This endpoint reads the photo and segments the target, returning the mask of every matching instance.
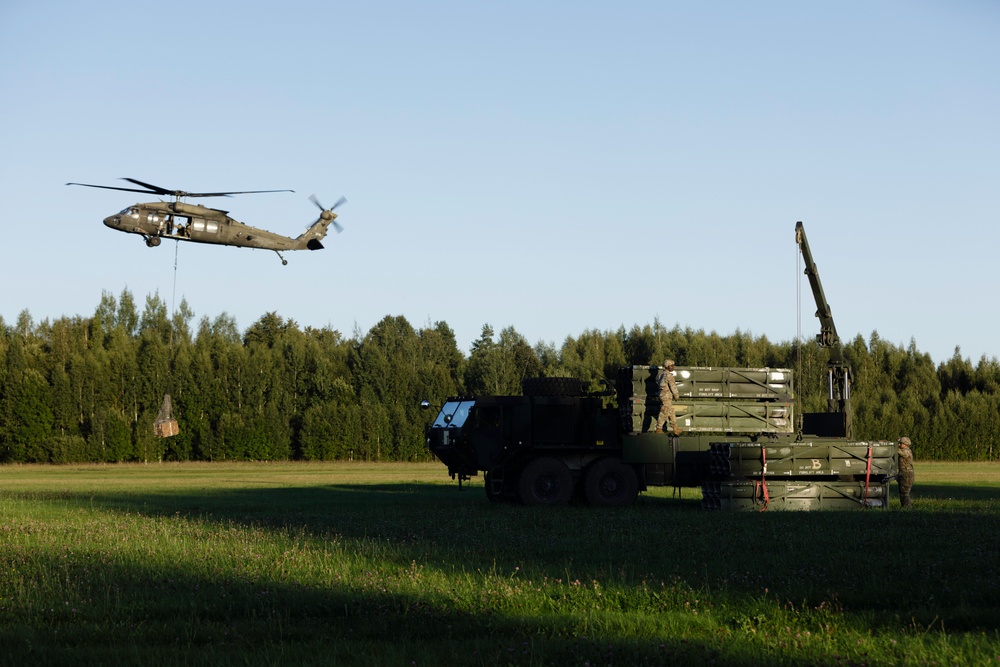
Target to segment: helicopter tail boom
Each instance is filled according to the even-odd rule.
[[[324,248],[321,240],[326,236],[331,220],[327,220],[320,218],[306,230],[303,234],[298,237],[297,241],[304,243],[305,247],[310,250],[318,250]]]

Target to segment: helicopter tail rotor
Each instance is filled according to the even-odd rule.
[[[327,209],[320,202],[314,194],[310,196],[310,200],[320,209],[321,213],[315,224],[325,220],[328,224],[332,224],[338,233],[343,232],[343,226],[336,221],[337,214],[333,212],[347,201],[343,196],[337,200],[331,208]]]
[[[329,226],[333,226],[339,234],[344,228],[336,221],[337,215],[334,211],[347,201],[343,196],[330,208],[325,208],[315,195],[311,195],[309,199],[320,209],[320,215],[297,240],[305,243],[305,247],[311,250],[316,250],[324,248],[320,241],[325,237]]]

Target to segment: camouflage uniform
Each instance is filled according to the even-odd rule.
[[[665,423],[670,422],[674,435],[681,435],[681,430],[678,426],[672,403],[680,397],[673,374],[674,364],[673,360],[666,360],[657,378],[660,391],[661,408],[657,419],[655,432],[662,433]]]
[[[913,454],[910,448],[911,442],[908,437],[903,437],[899,439],[898,448],[898,470],[897,481],[899,489],[900,500],[902,507],[906,508],[911,506],[912,501],[910,497],[910,493],[914,480]]]

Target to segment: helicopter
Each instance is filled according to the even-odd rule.
[[[294,192],[293,190],[266,190],[200,193],[172,190],[130,178],[123,179],[143,189],[69,182],[70,185],[170,196],[174,200],[134,204],[104,219],[104,225],[119,231],[142,235],[148,248],[159,246],[162,239],[274,250],[284,266],[288,263],[281,252],[292,250],[318,250],[324,247],[321,241],[332,224],[339,234],[344,228],[336,221],[337,215],[334,211],[345,202],[346,198],[342,197],[329,209],[325,208],[313,194],[310,199],[321,211],[319,218],[302,234],[294,238],[250,226],[231,218],[227,211],[181,202],[182,198],[205,197],[223,197],[240,194]]]

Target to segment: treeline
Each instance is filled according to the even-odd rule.
[[[422,398],[438,403],[451,394],[519,394],[522,377],[577,376],[599,389],[602,378],[613,380],[619,366],[657,364],[668,357],[686,365],[793,368],[805,411],[825,410],[827,352],[811,342],[774,342],[739,331],[728,336],[655,323],[616,331],[586,331],[559,346],[549,343],[530,344],[511,326],[497,333],[487,324],[467,355],[459,349],[453,332],[444,321],[416,329],[403,316],[387,316],[364,335],[300,326],[271,311],[241,332],[231,316],[203,317],[193,330],[194,315],[185,301],[172,316],[158,295],[148,296],[141,312],[127,289],[118,297],[105,293],[93,315],[35,322],[26,310],[12,326],[0,319],[0,463],[259,460],[422,460],[430,458],[424,443],[424,428],[434,416],[418,408]],[[909,434],[919,459],[986,460],[1000,457],[1000,366],[995,358],[972,363],[956,354],[936,368],[929,355],[883,341],[874,332],[866,342],[860,335],[844,347],[854,372],[852,400],[858,439],[893,439]],[[154,438],[152,427],[165,393],[170,393],[181,434],[168,438]]]

